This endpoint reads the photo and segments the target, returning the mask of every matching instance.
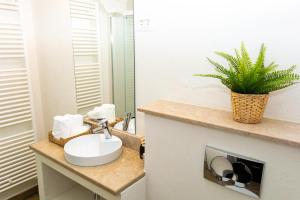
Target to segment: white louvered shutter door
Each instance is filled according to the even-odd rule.
[[[35,135],[33,126],[32,115],[31,96],[28,72],[25,60],[25,53],[20,15],[20,11],[18,1],[14,0],[0,0],[0,194],[5,191],[11,188],[36,177],[35,158],[33,152],[29,149],[29,145],[35,141]]]
[[[70,0],[70,4],[72,24],[72,35],[75,76],[76,92],[77,107],[78,113],[85,114],[89,110],[96,106],[101,105],[103,97],[102,94],[102,81],[101,72],[102,72],[100,63],[101,57],[99,49],[99,37],[100,39],[99,28],[98,5],[96,1],[92,0]]]

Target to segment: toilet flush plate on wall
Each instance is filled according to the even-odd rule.
[[[205,154],[204,169],[204,178],[230,189],[255,198],[259,198],[260,196],[262,180],[264,166],[264,162],[242,156],[232,153],[227,152],[213,147],[206,146]]]

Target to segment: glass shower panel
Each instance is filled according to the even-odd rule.
[[[113,89],[114,103],[116,106],[116,115],[119,116],[124,117],[127,112],[132,113],[133,118],[135,115],[135,90],[134,67],[134,38],[133,15],[116,15],[111,18],[112,52],[113,74]]]
[[[131,112],[134,117],[135,107],[135,80],[134,75],[135,77],[134,64],[134,30],[133,17],[132,15],[128,15],[124,17],[124,28],[125,32],[124,33],[125,37],[125,42],[124,46],[125,50],[125,60],[124,58],[125,64],[125,92],[126,112]]]

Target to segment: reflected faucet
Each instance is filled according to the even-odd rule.
[[[130,121],[132,117],[132,115],[129,111],[127,114],[126,112],[126,115],[123,121],[123,131],[127,131],[129,126]]]
[[[112,134],[110,128],[109,130],[108,120],[104,118],[103,120],[103,118],[101,119],[94,120],[98,123],[98,126],[100,126],[92,130],[92,133],[95,134],[104,133],[106,139],[110,139],[112,138]]]

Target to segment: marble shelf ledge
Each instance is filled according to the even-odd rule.
[[[220,110],[202,107],[194,105],[162,100],[160,100],[144,106],[138,109],[138,111],[151,115],[183,122],[195,125],[217,129],[223,130],[228,132],[240,134],[258,138],[297,147],[300,147],[300,124],[291,122],[277,120],[264,118],[261,124],[244,124],[233,121],[231,112]]]

